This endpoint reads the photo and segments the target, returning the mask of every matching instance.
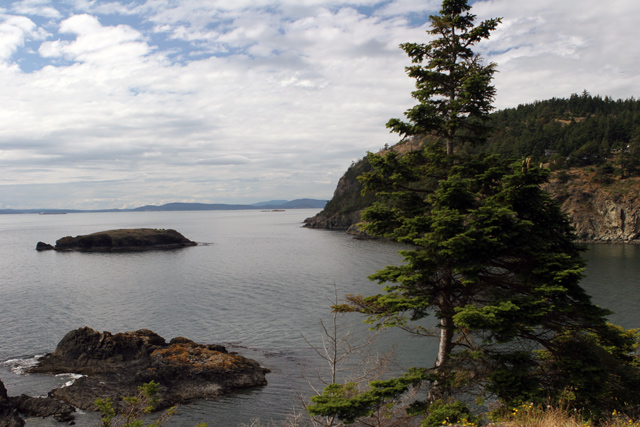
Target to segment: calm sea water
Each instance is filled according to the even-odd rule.
[[[357,293],[370,294],[379,288],[365,278],[384,265],[401,262],[395,244],[355,240],[344,233],[301,228],[304,218],[314,215],[317,210],[292,210],[284,212],[236,211],[71,214],[63,215],[0,215],[0,363],[0,375],[12,396],[24,393],[40,395],[69,379],[36,375],[17,375],[18,368],[36,355],[52,351],[67,331],[84,326],[115,332],[148,328],[167,338],[185,336],[198,342],[231,344],[232,350],[256,359],[271,370],[268,386],[211,402],[200,402],[184,406],[175,424],[187,426],[206,420],[212,426],[234,426],[259,417],[265,421],[285,417],[297,404],[296,393],[309,391],[303,372],[323,369],[301,334],[317,344],[321,335],[320,320],[330,320],[329,306],[335,294]],[[38,240],[53,244],[60,237],[111,229],[136,227],[174,228],[192,240],[209,244],[172,251],[109,254],[38,252],[34,248]],[[377,347],[384,352],[402,335],[396,332],[384,337]],[[365,333],[360,317],[346,319],[349,328]],[[45,425],[48,421],[31,419],[28,425]],[[404,357],[404,364],[416,364]]]
[[[0,376],[11,395],[25,394],[42,395],[70,378],[20,374],[20,367],[33,361],[34,356],[52,351],[67,331],[84,326],[115,332],[149,328],[167,339],[181,335],[202,343],[226,343],[233,350],[257,360],[271,370],[268,386],[212,400],[185,404],[171,425],[192,426],[203,420],[211,426],[236,426],[260,417],[263,421],[282,419],[298,407],[297,394],[309,394],[308,378],[325,368],[302,336],[319,345],[321,335],[320,320],[331,321],[329,309],[335,294],[373,294],[380,288],[365,278],[385,265],[401,263],[398,244],[356,240],[342,232],[302,229],[301,222],[317,210],[292,210],[285,212],[238,211],[104,213],[53,215],[0,215]],[[583,284],[598,303],[615,311],[612,321],[626,327],[640,327],[640,246],[592,245],[585,255],[590,264]],[[172,228],[203,245],[172,251],[103,254],[35,252],[38,240],[53,244],[60,237],[112,229],[137,227]],[[393,329],[382,334],[374,350],[384,352],[397,345],[395,363],[399,369],[432,361],[435,347]],[[356,314],[343,319],[344,327],[360,335],[368,330]],[[94,414],[79,415],[77,425],[96,425]],[[49,420],[29,419],[27,426],[57,425]]]

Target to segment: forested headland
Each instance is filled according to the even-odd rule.
[[[636,195],[640,193],[640,100],[630,97],[624,100],[591,95],[586,90],[579,94],[572,94],[567,97],[538,101],[494,112],[488,116],[489,132],[486,142],[475,146],[469,144],[462,146],[460,150],[476,153],[495,154],[515,161],[528,158],[536,165],[541,164],[552,171],[550,185],[546,187],[557,201],[563,204],[563,209],[569,212],[575,227],[585,232],[578,233],[583,241],[635,241],[635,234],[628,230],[617,233],[610,228],[619,226],[621,208],[627,220],[640,211]],[[339,181],[333,197],[316,217],[307,219],[307,226],[315,228],[348,229],[355,234],[359,234],[356,223],[360,221],[360,212],[376,200],[371,193],[362,193],[363,187],[356,177],[372,169],[369,160],[365,157],[350,167]],[[429,138],[409,137],[378,153],[382,155],[389,151],[403,153],[422,146]],[[618,217],[611,224],[593,227],[585,220],[596,218],[606,222],[612,208]]]

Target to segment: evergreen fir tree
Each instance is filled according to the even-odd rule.
[[[455,145],[463,141],[479,142],[483,140],[488,129],[486,119],[492,108],[491,104],[496,90],[491,84],[496,64],[482,64],[482,58],[473,51],[472,47],[483,39],[487,38],[500,22],[500,18],[491,19],[474,26],[475,15],[469,13],[470,7],[467,0],[443,0],[441,14],[430,16],[431,28],[428,33],[437,37],[429,43],[407,43],[400,45],[415,65],[406,68],[408,75],[416,80],[416,90],[411,94],[420,103],[404,113],[409,122],[404,122],[399,119],[392,119],[387,123],[387,127],[403,136],[420,135],[433,135],[442,139],[447,148],[447,153],[452,154]]]
[[[434,134],[441,137],[423,148],[401,155],[392,151],[384,155],[368,154],[372,170],[359,177],[366,191],[375,194],[377,202],[365,210],[361,227],[368,233],[411,245],[411,249],[403,250],[404,264],[387,267],[369,277],[384,286],[383,293],[371,296],[347,296],[347,303],[334,307],[337,311],[366,313],[368,321],[378,327],[400,327],[438,341],[438,357],[398,378],[370,383],[370,390],[358,393],[351,384],[331,384],[306,408],[314,415],[336,416],[348,424],[368,415],[416,384],[429,384],[426,399],[411,406],[411,413],[424,418],[422,426],[441,425],[443,413],[451,421],[467,419],[471,415],[465,405],[450,400],[464,394],[498,398],[504,405],[517,405],[523,402],[561,402],[595,413],[639,404],[640,371],[633,353],[638,343],[637,333],[607,324],[608,311],[594,305],[579,283],[585,266],[567,217],[541,187],[548,179],[549,171],[532,165],[530,158],[516,165],[494,156],[454,153],[453,145],[486,140],[486,128],[482,120],[490,109],[494,91],[489,84],[495,66],[482,66],[469,47],[493,31],[500,19],[489,20],[474,28],[467,0],[444,0],[440,16],[431,16],[432,32],[442,37],[428,44],[401,45],[418,64],[427,58],[428,65],[409,67],[409,74],[417,79],[417,90],[413,94],[421,103],[406,113],[410,123],[392,119],[387,126],[404,135]],[[586,92],[569,100],[574,108],[593,108],[594,102]],[[434,316],[438,325],[429,329],[423,319]],[[535,128],[527,137],[532,148],[536,137]]]

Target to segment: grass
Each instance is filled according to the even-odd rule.
[[[160,357],[168,361],[202,368],[232,370],[243,368],[246,364],[246,360],[241,356],[235,354],[223,353],[206,348],[202,346],[190,344],[172,344],[169,347],[154,351],[151,357]]]
[[[523,404],[521,407],[513,409],[511,413],[500,416],[496,423],[489,426],[500,427],[640,427],[640,419],[635,419],[614,410],[609,416],[596,422],[587,419],[579,412],[560,407],[544,407],[527,404]]]

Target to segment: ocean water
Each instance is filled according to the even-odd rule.
[[[174,425],[190,426],[204,420],[211,426],[235,426],[259,418],[265,421],[282,419],[299,406],[297,394],[310,392],[306,377],[325,369],[307,341],[320,345],[320,320],[331,321],[330,306],[335,296],[350,293],[372,294],[379,286],[369,282],[366,277],[385,265],[401,262],[397,244],[356,240],[344,233],[302,228],[302,221],[318,210],[290,210],[285,212],[240,211],[108,213],[53,215],[0,215],[0,376],[11,394],[42,395],[55,386],[63,385],[70,378],[20,374],[23,365],[33,362],[35,356],[50,352],[68,331],[85,326],[101,331],[119,332],[148,328],[168,339],[182,336],[204,343],[225,343],[233,350],[257,360],[273,372],[267,376],[268,386],[224,397],[214,402],[196,402],[182,407]],[[171,228],[204,245],[169,251],[118,253],[74,253],[36,252],[35,247],[38,240],[53,244],[61,237],[112,229],[138,227]],[[384,335],[375,351],[387,352],[403,335],[399,330]],[[368,333],[361,317],[353,314],[344,327],[357,333]],[[29,419],[27,425],[56,425],[49,420]],[[404,364],[418,364],[404,351],[399,360]],[[79,417],[79,425],[90,425],[91,415]]]
[[[22,369],[34,361],[34,357],[54,350],[60,339],[71,329],[88,326],[100,331],[120,332],[148,328],[169,339],[179,335],[204,343],[221,343],[270,369],[267,386],[228,395],[214,401],[198,401],[183,405],[171,425],[188,427],[205,420],[210,427],[247,425],[254,419],[281,420],[300,408],[299,397],[310,395],[309,379],[328,370],[309,344],[321,345],[321,321],[331,324],[330,306],[336,295],[377,293],[380,287],[366,277],[386,265],[402,262],[396,251],[404,247],[390,242],[356,240],[342,232],[302,229],[302,221],[318,210],[291,210],[284,212],[255,211],[96,213],[57,215],[0,215],[0,375],[10,394],[41,395],[72,380],[72,376],[23,375]],[[616,312],[610,318],[624,327],[640,327],[640,246],[590,245],[585,255],[589,263],[583,285],[593,296],[595,302]],[[204,245],[169,251],[122,253],[63,253],[34,251],[38,240],[53,244],[58,238],[118,228],[171,228]],[[396,349],[391,371],[431,363],[436,350],[434,343],[406,336],[402,331],[389,330],[380,335],[372,351],[381,353]],[[357,314],[340,318],[342,331],[350,331],[355,336],[368,334],[368,327]],[[78,414],[77,425],[98,425],[95,414]],[[51,420],[27,419],[27,426],[60,425]]]

